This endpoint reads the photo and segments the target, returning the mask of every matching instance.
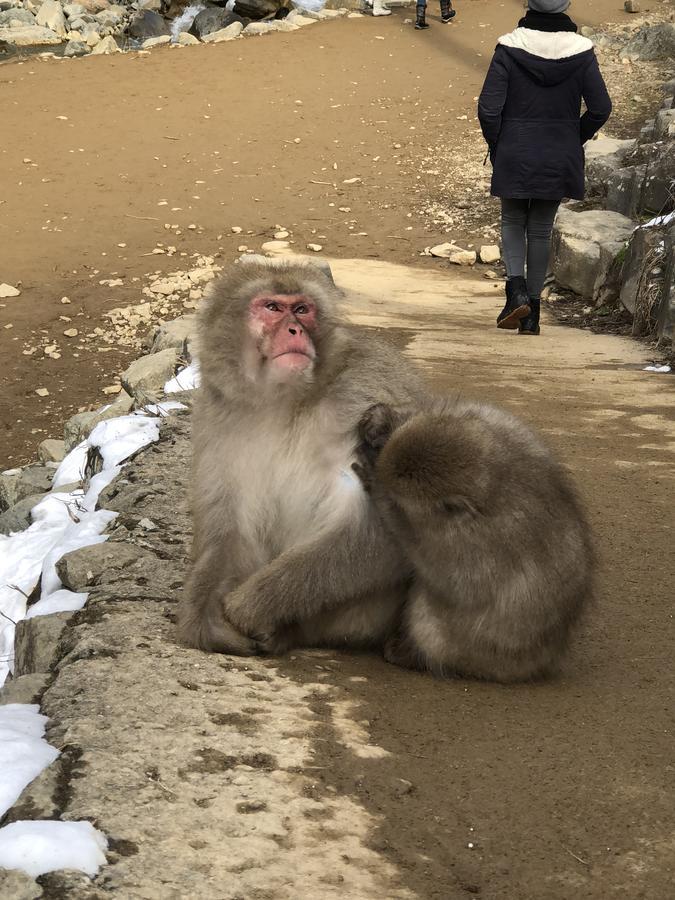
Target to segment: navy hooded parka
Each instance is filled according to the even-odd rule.
[[[608,119],[611,111],[611,102],[598,65],[591,41],[576,34],[576,27],[566,15],[555,17],[566,22],[564,31],[536,30],[542,19],[528,14],[515,30],[499,39],[479,100],[478,113],[483,134],[488,144],[493,170],[491,193],[501,198],[561,200],[565,198],[582,199],[584,195],[584,145]],[[581,99],[586,103],[586,112],[581,116]]]

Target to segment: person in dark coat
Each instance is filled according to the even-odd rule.
[[[577,25],[565,14],[570,0],[529,0],[527,13],[513,32],[500,37],[479,98],[478,115],[493,167],[491,193],[502,200],[502,246],[507,271],[506,303],[496,322],[499,328],[519,329],[521,334],[539,334],[540,297],[548,265],[552,225],[562,198],[582,199],[584,195],[584,145],[610,117],[612,105],[590,40],[577,34]],[[587,110],[581,115],[582,98]]]

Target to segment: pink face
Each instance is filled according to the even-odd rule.
[[[255,340],[258,352],[263,362],[275,375],[283,377],[294,372],[304,372],[313,366],[316,354],[312,337],[318,326],[316,304],[303,295],[286,295],[264,294],[253,297],[249,309],[249,329]]]

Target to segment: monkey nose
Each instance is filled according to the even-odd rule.
[[[302,334],[302,330],[298,327],[289,327],[289,333],[294,336],[296,336],[300,334]]]

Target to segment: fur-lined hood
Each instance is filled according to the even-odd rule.
[[[529,75],[540,84],[555,85],[569,77],[576,68],[586,63],[593,52],[593,44],[589,39],[569,31],[545,32],[523,27],[518,27],[513,31],[500,37],[497,41]]]

